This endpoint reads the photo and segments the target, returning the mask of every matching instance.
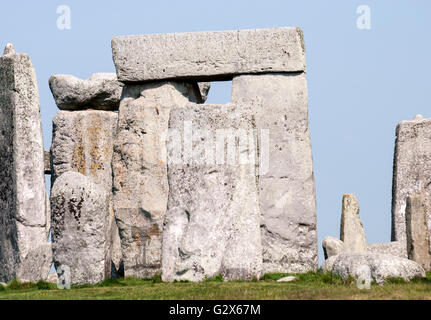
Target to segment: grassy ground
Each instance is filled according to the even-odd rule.
[[[407,283],[401,280],[395,279],[388,280],[384,286],[372,285],[370,290],[359,290],[352,279],[343,282],[340,278],[319,272],[299,275],[297,281],[286,283],[279,283],[275,280],[287,275],[279,274],[265,275],[262,279],[250,282],[221,282],[220,278],[210,279],[201,283],[178,282],[174,283],[161,283],[160,277],[148,280],[130,278],[117,280],[108,280],[96,286],[86,286],[74,287],[70,290],[57,290],[56,285],[43,282],[22,284],[16,281],[11,282],[6,288],[0,286],[0,299],[9,299],[20,300],[25,299],[40,300],[119,299],[133,300],[138,299],[179,299],[220,300],[227,299],[231,300],[290,299],[425,299],[431,300],[431,273],[428,274],[426,279],[417,279]]]

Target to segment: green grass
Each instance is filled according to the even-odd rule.
[[[255,279],[249,282],[241,281],[223,282],[221,275],[206,280],[200,283],[195,283],[183,281],[172,283],[162,283],[160,275],[150,279],[138,279],[134,278],[118,279],[109,279],[97,285],[92,286],[88,285],[76,286],[69,290],[57,290],[56,285],[44,282],[32,283],[21,283],[13,280],[7,287],[0,287],[0,299],[34,299],[38,300],[51,299],[67,300],[90,299],[187,299],[220,299],[244,300],[277,299],[411,299],[431,299],[431,273],[427,273],[427,279],[416,279],[410,282],[406,282],[401,279],[389,279],[383,287],[372,283],[371,290],[359,290],[354,280],[350,279],[343,281],[340,277],[321,272],[308,272],[310,273],[294,275],[299,279],[293,282],[277,283],[278,279],[293,274],[267,274],[260,279]]]

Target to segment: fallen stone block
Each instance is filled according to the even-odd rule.
[[[92,75],[89,79],[83,80],[71,75],[53,75],[49,80],[49,86],[59,109],[64,110],[71,110],[94,109],[113,111],[118,109],[120,102],[122,91],[124,85],[118,81],[115,73],[98,73]]]
[[[345,247],[343,241],[333,237],[327,237],[323,240],[322,244],[322,248],[323,246],[325,260],[331,257],[339,254],[345,251]]]
[[[129,85],[125,86],[119,112],[118,131],[114,146],[113,169],[114,211],[120,234],[124,260],[124,267],[125,275],[143,278],[150,278],[159,273],[161,269],[162,232],[168,197],[168,186],[166,162],[166,149],[164,135],[167,131],[170,110],[195,102],[199,99],[194,86],[190,83],[164,82],[137,85]]]
[[[233,75],[246,74],[285,72],[300,72],[305,71],[305,51],[302,31],[295,27],[282,28],[229,31],[142,35],[114,37],[112,43],[113,57],[119,81],[126,82],[136,82],[175,79],[188,79],[208,81],[231,79]]]
[[[396,134],[396,141],[394,159],[393,188],[392,201],[392,241],[399,241],[403,243],[406,249],[407,244],[406,227],[406,217],[405,217],[407,197],[417,194],[431,194],[431,186],[428,181],[431,181],[431,163],[429,160],[431,157],[431,120],[418,116],[414,120],[406,121],[402,121],[397,125]]]
[[[116,269],[119,269],[122,258],[121,246],[118,228],[115,219],[112,199],[113,195],[112,186],[112,165],[114,142],[116,135],[118,116],[116,112],[96,110],[86,110],[84,111],[59,111],[53,121],[53,135],[51,148],[52,156],[52,163],[51,186],[55,184],[57,178],[63,174],[71,171],[78,172],[90,178],[102,188],[106,193],[108,197],[109,205],[105,214],[105,219],[108,226],[106,230],[106,238],[111,247],[107,248],[106,257],[107,261],[112,260]],[[107,269],[111,268],[111,263],[108,264]]]
[[[48,275],[51,264],[51,250],[46,233],[47,218],[46,213],[46,197],[44,167],[44,155],[38,86],[35,72],[29,57],[25,54],[16,53],[12,45],[8,43],[3,56],[0,56],[0,133],[0,191],[0,281],[8,282],[13,279],[25,279],[33,281],[45,280]]]
[[[408,258],[407,253],[405,249],[405,245],[398,241],[394,241],[392,242],[371,244],[367,246],[367,252],[375,253],[388,254],[402,258]]]
[[[199,281],[222,274],[225,280],[250,280],[255,277],[260,278],[262,271],[262,250],[260,224],[260,214],[255,173],[255,162],[253,156],[256,149],[251,109],[235,104],[226,105],[192,105],[182,108],[172,109],[169,123],[170,137],[167,149],[169,190],[168,209],[164,223],[163,236],[162,277],[164,281],[182,280]]]
[[[343,196],[342,207],[342,213],[340,233],[340,240],[344,242],[345,251],[352,252],[367,252],[367,247],[364,228],[359,216],[359,204],[354,194],[346,194]]]
[[[297,277],[293,276],[286,276],[288,277],[284,277],[276,281],[279,282],[292,282],[297,280]]]
[[[52,244],[54,265],[59,275],[61,270],[70,269],[70,279],[65,279],[66,284],[76,285],[89,284],[97,284],[110,276],[110,268],[111,261],[106,261],[106,251],[109,246],[106,236],[107,228],[106,213],[108,209],[108,197],[104,189],[97,184],[90,178],[79,173],[69,171],[57,178],[51,192],[52,228]]]
[[[258,178],[259,198],[262,217],[263,265],[264,273],[299,273],[316,270],[318,266],[318,251],[315,185],[314,180],[311,143],[308,122],[308,95],[305,74],[270,74],[237,76],[233,79],[232,88],[233,94],[232,101],[237,104],[251,106],[256,124],[259,148]]]
[[[431,231],[428,224],[431,213],[431,199],[427,196],[420,194],[407,197],[406,215],[407,249],[409,259],[413,260],[423,267],[427,271],[431,271],[431,258],[430,237]]]
[[[407,281],[416,278],[425,278],[425,270],[418,264],[414,261],[385,254],[371,253],[343,253],[337,256],[334,256],[325,261],[322,267],[322,271],[328,271],[338,275],[345,281],[350,276],[357,280],[362,274],[361,270],[362,270],[364,266],[370,271],[371,280],[377,281],[375,282],[380,285],[384,284],[386,279],[391,278],[402,278]]]

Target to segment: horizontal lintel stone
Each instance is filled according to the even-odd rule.
[[[227,31],[140,35],[114,37],[112,43],[113,57],[119,81],[124,82],[136,82],[153,81],[169,79],[194,79],[202,81],[227,80],[239,74],[281,73],[286,72],[305,72],[305,53],[303,35],[301,29],[296,27],[283,27],[279,28]]]

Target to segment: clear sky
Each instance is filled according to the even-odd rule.
[[[114,72],[110,43],[112,37],[117,35],[278,27],[283,26],[300,26],[304,32],[307,55],[307,74],[309,90],[309,113],[317,196],[317,208],[320,263],[323,255],[320,243],[326,235],[339,236],[342,194],[355,193],[359,200],[368,243],[390,241],[392,170],[396,123],[402,120],[411,119],[418,113],[431,118],[430,98],[431,84],[429,77],[431,73],[431,1],[427,0],[296,0],[275,0],[159,1],[55,0],[33,1],[0,1],[0,45],[2,49],[9,41],[14,44],[17,51],[29,53],[36,70],[39,84],[44,131],[45,147],[50,148],[52,121],[57,109],[49,89],[48,80],[52,74],[64,73],[86,78],[96,72]],[[230,101],[229,84],[214,84],[208,103],[224,103]],[[67,4],[71,10],[71,29],[57,29],[57,7]],[[371,29],[360,30],[357,26],[357,7],[367,5],[370,9]]]

